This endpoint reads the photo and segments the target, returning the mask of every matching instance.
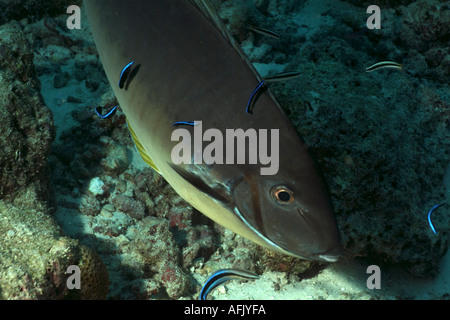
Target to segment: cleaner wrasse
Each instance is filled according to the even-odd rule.
[[[252,115],[245,112],[251,92],[263,80],[224,26],[210,4],[203,0],[84,0],[92,33],[106,74],[125,116],[136,147],[145,161],[165,178],[177,193],[198,210],[219,224],[260,245],[298,258],[327,261],[336,261],[342,250],[336,221],[327,189],[305,143],[300,137],[269,90],[261,91]],[[279,130],[279,171],[272,175],[261,175],[258,164],[209,164],[205,163],[175,164],[170,154],[177,143],[171,140],[171,135],[176,128],[170,124],[201,120],[204,130],[212,128],[224,133],[227,129]],[[126,77],[123,70],[133,60],[136,71],[126,70]],[[192,133],[198,126],[182,126]],[[274,147],[271,139],[267,151]]]

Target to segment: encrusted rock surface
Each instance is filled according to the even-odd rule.
[[[77,240],[64,237],[62,231],[53,218],[50,210],[49,173],[47,162],[53,135],[53,121],[51,112],[43,102],[40,92],[40,84],[35,73],[32,48],[17,21],[0,26],[0,79],[0,151],[0,299],[106,299],[109,285],[107,269],[95,251],[79,244]],[[69,275],[65,272],[70,265],[76,265],[80,267],[82,287],[78,290],[69,290],[66,281]]]
[[[48,212],[42,212],[25,207],[17,207],[0,200],[0,253],[0,299],[105,299],[107,295],[109,282],[107,269],[95,251],[85,246],[80,245],[78,241],[64,236],[62,231]],[[71,273],[67,269],[72,265],[78,266],[80,270],[80,289],[69,289],[67,282]]]
[[[0,76],[2,80],[0,84],[0,126],[2,134],[0,136],[0,198],[14,199],[20,196],[34,187],[33,191],[38,198],[45,200],[48,196],[45,185],[48,175],[46,171],[46,159],[50,151],[53,121],[51,112],[43,103],[39,93],[40,85],[34,70],[32,48],[23,34],[19,25],[15,23],[0,26],[0,36],[2,40],[0,46]]]

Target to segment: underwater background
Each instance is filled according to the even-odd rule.
[[[233,280],[209,294],[211,299],[450,299],[450,255],[447,250],[450,225],[450,9],[448,2],[435,0],[402,1],[272,0],[218,0],[212,1],[226,25],[262,76],[292,70],[300,72],[300,76],[289,81],[273,83],[270,88],[301,136],[307,141],[325,176],[334,205],[345,254],[335,263],[304,261],[264,249],[209,220],[178,196],[162,177],[145,164],[135,149],[120,108],[112,119],[102,120],[95,113],[96,106],[113,106],[116,102],[98,56],[81,1],[0,0],[0,299],[196,299],[203,284],[211,273],[220,268],[238,268],[258,273],[260,279],[244,282]],[[68,30],[66,8],[77,4],[82,8],[81,29]],[[75,264],[81,268],[81,291],[67,288],[67,267]],[[368,5],[378,5],[381,10],[381,29],[367,29]],[[381,273],[381,289],[369,289],[367,268],[377,264]],[[402,64],[402,70],[381,69],[366,73],[366,67],[380,61],[394,61]],[[260,26],[277,32],[281,38],[272,38],[251,31],[249,26]],[[433,211],[434,234],[426,217],[433,205],[447,203]]]

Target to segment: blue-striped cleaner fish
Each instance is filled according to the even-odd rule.
[[[252,91],[263,80],[224,26],[213,7],[205,0],[84,0],[93,36],[108,79],[126,117],[129,129],[138,150],[145,161],[165,178],[175,191],[195,208],[221,225],[262,246],[299,258],[326,261],[336,261],[342,250],[336,221],[326,187],[304,141],[297,135],[296,131],[269,90],[261,91],[251,114],[245,112]],[[279,147],[278,172],[273,175],[261,175],[259,164],[221,164],[215,163],[175,164],[171,156],[172,150],[180,142],[171,140],[172,133],[179,128],[172,123],[202,121],[203,132],[212,128],[224,134],[229,129],[279,130]],[[199,126],[192,125],[182,127],[192,134]],[[267,150],[274,150],[273,139],[267,139]]]
[[[238,279],[245,280],[254,279],[258,279],[259,277],[258,275],[252,272],[245,270],[231,268],[229,269],[222,269],[218,270],[211,275],[207,280],[203,286],[200,292],[199,296],[199,300],[206,300],[209,293],[213,291],[217,287],[225,282],[232,280]]]

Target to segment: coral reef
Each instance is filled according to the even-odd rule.
[[[91,248],[81,245],[80,248],[79,260],[74,264],[80,267],[81,281],[81,286],[80,291],[71,291],[71,299],[96,300],[106,299],[109,288],[109,275],[105,265],[96,252]]]
[[[43,103],[40,97],[39,86],[34,69],[33,60],[33,52],[27,40],[16,23],[0,26],[0,36],[2,40],[0,47],[0,76],[3,80],[0,84],[0,125],[3,133],[0,137],[0,147],[2,151],[0,157],[0,199],[5,198],[11,199],[20,197],[28,191],[33,192],[38,199],[47,200],[48,194],[45,186],[46,176],[46,158],[50,151],[50,146],[52,139],[52,130],[53,122],[51,112]],[[20,201],[28,201],[24,199]]]
[[[180,265],[180,253],[170,230],[169,222],[165,219],[159,218],[149,218],[142,221],[140,229],[145,231],[139,233],[134,242],[135,247],[141,255],[150,272],[155,272],[154,281],[160,282],[165,289],[169,297],[174,298],[178,298],[186,294],[189,284],[188,277],[186,273]]]
[[[103,263],[94,251],[84,246],[80,246],[77,240],[62,236],[62,231],[48,212],[41,212],[24,207],[16,207],[0,200],[0,232],[3,236],[0,239],[0,299],[105,299],[108,291],[108,272]],[[69,289],[66,283],[70,274],[66,272],[70,265],[76,265],[80,267],[81,283],[80,289]]]
[[[402,19],[401,29],[398,33],[398,37],[403,46],[409,50],[409,54],[407,61],[413,66],[421,62],[423,65],[422,70],[412,70],[417,73],[421,73],[428,78],[437,80],[447,84],[450,82],[450,46],[449,42],[450,36],[450,9],[448,3],[444,1],[433,1],[419,0],[407,6],[403,6],[399,9]]]
[[[77,130],[81,133],[78,140],[68,140],[62,135],[62,144],[70,144],[72,149],[84,156],[63,164],[64,157],[58,153],[65,149],[55,146],[55,153],[50,158],[50,165],[58,174],[52,178],[59,192],[57,196],[59,210],[79,210],[90,222],[92,233],[98,238],[83,240],[98,250],[107,261],[118,255],[125,256],[120,263],[119,272],[111,280],[116,289],[110,293],[110,297],[155,298],[167,297],[178,298],[186,295],[191,289],[191,282],[187,271],[198,258],[204,259],[214,252],[215,245],[212,233],[205,225],[197,223],[205,220],[180,198],[160,176],[147,167],[141,169],[130,167],[131,157],[140,156],[132,153],[131,140],[124,125],[120,111],[116,119],[122,125],[115,124],[116,128],[110,128],[112,137],[91,135],[92,127],[99,125],[99,120],[92,117],[81,122]],[[122,153],[126,170],[122,171],[110,166],[98,165],[106,162],[116,163]],[[134,281],[124,287],[120,278],[131,275]],[[80,191],[75,195],[68,189],[64,190],[68,184]],[[78,175],[82,171],[87,175]],[[74,232],[73,236],[80,237]]]
[[[102,120],[95,115],[94,108],[99,105],[106,108],[116,105],[86,23],[80,31],[65,30],[65,9],[55,16],[60,1],[41,2],[47,15],[41,19],[42,10],[29,14],[36,1],[8,1],[23,4],[19,11],[13,7],[2,12],[1,19],[24,19],[1,26],[0,111],[0,233],[7,236],[0,237],[0,299],[131,299],[178,299],[195,298],[207,276],[217,269],[234,267],[252,271],[270,279],[273,292],[282,292],[282,288],[326,272],[327,264],[299,260],[268,251],[213,223],[182,200],[162,177],[146,166],[134,148],[120,107],[112,119]],[[384,1],[382,30],[365,31],[366,11],[347,2],[332,1],[213,0],[228,27],[262,74],[296,70],[302,76],[288,82],[270,84],[270,88],[299,132],[309,144],[325,175],[335,207],[346,254],[338,265],[356,258],[385,267],[401,266],[417,277],[437,274],[440,260],[448,245],[448,208],[442,207],[435,215],[439,236],[430,232],[426,223],[426,210],[443,199],[445,191],[441,180],[449,158],[449,104],[448,7],[441,1]],[[368,74],[363,69],[374,62],[388,59],[404,63],[404,72],[385,70]],[[68,265],[78,265],[81,270],[81,291],[69,290],[66,285]],[[280,39],[269,38],[249,32],[248,25],[267,27],[283,34]],[[341,293],[345,298],[380,297],[371,293]],[[334,297],[326,284],[323,295],[317,298]]]
[[[1,125],[0,146],[2,150],[0,158],[0,263],[0,299],[105,299],[108,291],[108,273],[103,263],[92,249],[79,245],[77,241],[63,236],[62,230],[56,225],[48,206],[50,199],[47,161],[53,136],[53,121],[51,112],[44,104],[39,92],[40,84],[34,69],[32,49],[19,24],[14,22],[0,26],[0,36],[2,40],[0,49],[1,59],[0,76],[2,80],[0,88],[0,105]],[[76,265],[80,267],[82,285],[80,290],[70,291],[66,284],[67,276],[66,271],[69,265]]]

